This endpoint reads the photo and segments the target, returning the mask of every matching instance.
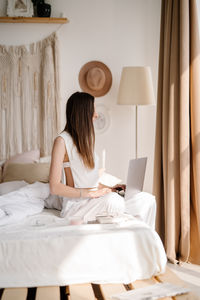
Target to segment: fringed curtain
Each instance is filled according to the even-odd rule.
[[[162,0],[160,44],[159,65],[156,135],[154,173],[154,191],[157,201],[157,229],[164,243],[168,258],[173,262],[182,261],[189,261],[195,263],[200,263],[200,256],[199,252],[200,246],[200,116],[200,50],[196,0]]]
[[[0,46],[0,160],[5,159],[15,154],[35,149],[40,149],[41,156],[45,156],[50,154],[52,148],[53,140],[60,130],[60,105],[59,82],[59,48],[57,35],[54,33],[45,39],[36,43],[31,44],[27,46]]]

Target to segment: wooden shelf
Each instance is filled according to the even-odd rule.
[[[0,17],[0,23],[53,23],[64,24],[68,22],[70,21],[66,18],[55,18],[37,17]]]

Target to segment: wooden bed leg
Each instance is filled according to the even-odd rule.
[[[66,299],[69,300],[70,300],[70,290],[69,286],[66,286],[65,289]]]
[[[69,296],[68,298],[69,294],[69,287],[67,286],[60,286],[60,300],[68,300]]]
[[[106,300],[106,298],[105,298],[103,293],[101,289],[101,286],[98,284],[92,284],[94,283],[91,284],[95,295],[95,298],[98,300]]]
[[[35,300],[36,292],[36,288],[28,288],[28,289],[27,299],[25,300]]]

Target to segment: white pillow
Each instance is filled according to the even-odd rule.
[[[103,172],[100,177],[99,182],[104,185],[111,187],[117,185],[115,184],[119,184],[122,180],[108,173],[104,172]]]
[[[46,156],[44,157],[40,157],[39,162],[42,163],[47,163],[51,162],[51,156]]]
[[[45,157],[40,157],[40,158],[35,160],[34,162],[37,163],[50,163],[51,161],[51,156],[43,156]]]
[[[4,182],[0,184],[0,195],[3,195],[9,193],[18,189],[27,185],[28,185],[28,183],[24,181],[10,181],[8,182]]]

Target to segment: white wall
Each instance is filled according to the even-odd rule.
[[[58,17],[62,12],[71,22],[62,26],[54,24],[0,24],[0,44],[13,45],[27,44],[41,39],[47,36],[52,32],[57,30],[60,38],[61,70],[61,91],[63,106],[64,108],[67,98],[75,91],[80,90],[78,79],[79,69],[87,62],[93,60],[99,60],[106,64],[111,70],[113,78],[113,84],[108,94],[100,98],[96,98],[96,103],[103,103],[108,107],[111,120],[110,128],[104,133],[96,135],[96,146],[97,152],[102,158],[102,152],[105,148],[106,154],[106,170],[110,173],[121,178],[125,182],[128,163],[129,159],[135,156],[134,146],[135,136],[135,112],[134,108],[120,106],[116,105],[117,94],[122,66],[137,65],[135,66],[149,65],[152,71],[155,94],[156,94],[159,42],[160,20],[160,6],[161,0],[75,0],[68,1],[64,0],[47,1],[52,4],[52,16]],[[138,140],[138,156],[148,156],[148,163],[144,190],[151,191],[153,178],[153,163],[155,122],[156,106],[152,107],[139,107]],[[1,0],[0,5],[0,12],[4,10],[6,0]],[[62,122],[64,126],[65,118],[63,109]]]

